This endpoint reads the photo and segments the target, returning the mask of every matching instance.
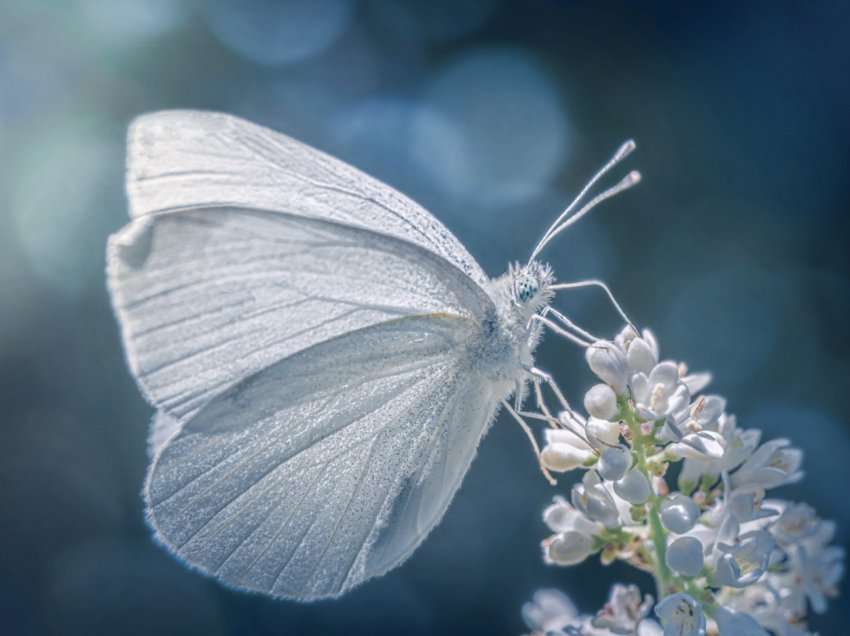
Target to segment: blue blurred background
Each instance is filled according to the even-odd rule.
[[[471,0],[404,2],[357,0],[255,0],[196,2],[175,0],[6,0],[0,4],[0,397],[2,416],[0,483],[0,634],[216,635],[223,634],[516,634],[522,631],[519,607],[538,586],[560,586],[586,611],[596,611],[614,579],[650,582],[625,568],[589,562],[571,570],[543,566],[538,543],[546,533],[539,514],[554,492],[540,477],[521,431],[506,418],[496,423],[446,519],[405,566],[335,602],[299,605],[229,591],[183,568],[151,542],[138,497],[146,464],[145,441],[150,412],[127,372],[103,280],[105,238],[127,221],[123,189],[124,133],[130,118],[149,110],[184,107],[224,110],[271,126],[349,161],[417,199],[454,231],[491,276],[501,274],[509,260],[525,258],[546,227],[595,169],[628,136],[640,144],[629,166],[641,169],[646,181],[566,233],[545,253],[561,279],[606,278],[636,321],[655,329],[665,354],[715,372],[716,385],[744,427],[762,427],[767,438],[787,435],[806,451],[807,480],[780,494],[808,501],[839,524],[839,543],[850,538],[850,481],[848,224],[850,140],[850,3],[663,3]],[[538,358],[578,398],[592,381],[575,348],[550,337]],[[612,334],[618,322],[601,297],[586,290],[558,302],[592,331]],[[825,634],[844,633],[850,617],[847,595],[813,624]]]

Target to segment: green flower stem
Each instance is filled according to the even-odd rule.
[[[655,551],[655,563],[656,569],[655,574],[657,593],[659,599],[664,598],[668,594],[670,587],[670,582],[672,574],[666,563],[666,547],[667,539],[666,532],[661,523],[659,510],[660,498],[653,495],[648,505],[648,515],[650,527],[650,531]]]
[[[659,599],[666,597],[670,591],[673,575],[666,563],[666,554],[667,534],[661,522],[660,513],[661,498],[653,494],[646,505],[650,534],[654,549],[654,557],[656,592]],[[620,415],[632,434],[632,447],[634,451],[636,462],[636,466],[651,482],[652,476],[647,466],[648,453],[653,453],[655,449],[654,438],[653,434],[643,435],[636,414],[631,406],[626,400],[621,400],[620,405]]]

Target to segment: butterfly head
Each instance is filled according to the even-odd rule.
[[[551,287],[554,282],[554,276],[550,266],[537,261],[533,261],[525,265],[514,264],[510,267],[509,272],[510,284],[509,288],[512,304],[528,317],[535,313],[550,302],[553,295]]]

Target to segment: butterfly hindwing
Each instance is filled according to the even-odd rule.
[[[337,595],[405,560],[441,517],[468,466],[491,414],[458,401],[475,399],[475,383],[458,353],[471,335],[469,320],[442,316],[406,317],[349,333],[302,351],[252,376],[212,400],[185,423],[179,433],[164,447],[151,469],[146,491],[149,517],[161,540],[183,559],[233,586],[303,600]]]

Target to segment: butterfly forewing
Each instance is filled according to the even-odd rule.
[[[181,419],[232,384],[293,353],[343,333],[402,316],[439,312],[472,318],[483,316],[490,300],[478,286],[450,263],[413,243],[362,229],[283,213],[239,208],[211,208],[179,211],[138,220],[110,239],[108,272],[115,310],[121,321],[130,366],[152,404]]]
[[[147,114],[135,120],[129,129],[127,185],[131,217],[137,218],[182,207],[215,207],[230,205],[280,211],[310,218],[330,220],[375,230],[415,243],[441,256],[458,267],[479,284],[487,280],[485,274],[463,246],[442,223],[416,203],[392,188],[339,160],[279,133],[227,114],[177,110]]]

